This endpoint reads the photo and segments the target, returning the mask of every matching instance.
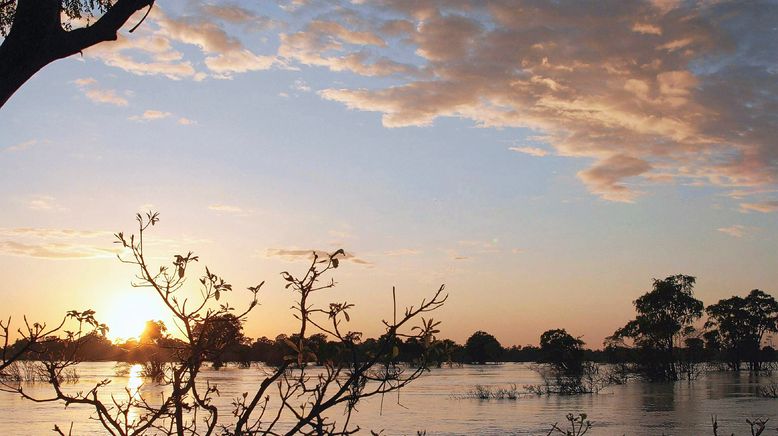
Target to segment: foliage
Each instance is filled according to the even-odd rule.
[[[769,383],[759,387],[759,395],[766,398],[778,398],[778,383]]]
[[[471,398],[485,400],[516,400],[520,398],[522,394],[514,383],[506,387],[493,387],[481,385],[475,385],[473,389],[465,394],[462,398]]]
[[[736,296],[721,300],[717,303],[707,307],[708,320],[705,326],[711,329],[711,341],[715,340],[717,346],[724,349],[728,355],[730,364],[734,370],[739,370],[743,360],[748,360],[750,370],[760,370],[760,347],[765,334],[778,332],[778,302],[770,295],[760,290],[754,289],[744,298]]]
[[[583,362],[578,371],[573,373],[565,372],[557,367],[548,364],[534,365],[533,368],[543,380],[543,384],[535,385],[525,385],[524,387],[527,392],[537,396],[548,395],[560,395],[564,396],[571,395],[596,394],[611,385],[624,383],[623,377],[618,368],[592,362]]]
[[[584,436],[592,426],[592,422],[587,419],[588,418],[587,414],[583,413],[578,414],[578,415],[570,413],[566,417],[569,427],[564,430],[558,427],[558,423],[555,423],[547,434],[547,436],[551,436],[553,434],[561,434],[567,436]]]
[[[222,358],[227,349],[236,345],[243,344],[246,340],[243,331],[243,320],[230,313],[224,313],[213,317],[209,322],[195,323],[192,333],[195,340],[199,343],[203,350],[207,350],[204,354],[205,359],[211,361],[216,369],[224,365]]]
[[[61,13],[64,20],[62,25],[67,29],[73,28],[73,22],[84,21],[88,23],[94,21],[95,17],[104,13],[113,5],[114,0],[59,0]],[[0,33],[3,37],[7,36],[13,22],[16,13],[17,1],[13,0],[11,1],[3,1],[0,7]]]
[[[677,380],[679,375],[675,362],[674,350],[693,322],[702,316],[703,302],[693,297],[694,277],[683,275],[674,275],[661,280],[655,279],[653,283],[653,290],[643,295],[634,302],[637,314],[636,318],[618,330],[608,339],[612,343],[619,343],[629,338],[642,352],[641,360],[645,374],[652,379]]]
[[[483,331],[477,331],[466,340],[465,347],[465,351],[470,362],[481,364],[497,361],[502,353],[502,347],[497,339],[492,335]]]
[[[576,373],[580,373],[583,360],[583,346],[585,343],[579,338],[574,337],[568,333],[563,329],[553,329],[543,333],[540,338],[540,349],[542,361],[550,364],[560,371],[571,374]]]

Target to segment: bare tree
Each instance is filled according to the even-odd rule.
[[[447,299],[442,285],[429,298],[397,315],[396,298],[392,320],[383,322],[386,331],[376,352],[368,356],[360,356],[357,349],[362,333],[345,329],[353,304],[345,302],[320,307],[311,300],[313,296],[335,286],[334,280],[323,281],[324,276],[339,266],[339,259],[345,254],[342,249],[326,255],[313,254],[310,266],[301,278],[284,271],[282,277],[297,296],[293,311],[300,330],[287,343],[289,353],[281,364],[258,381],[255,392],[245,392],[234,400],[230,419],[223,419],[224,411],[213,404],[219,388],[199,378],[206,361],[219,354],[222,341],[210,335],[214,323],[224,322],[225,316],[243,323],[258,304],[258,295],[264,282],[247,289],[251,300],[245,308],[237,310],[224,301],[224,295],[232,291],[232,286],[207,268],[200,280],[200,296],[196,299],[187,298],[182,292],[189,267],[200,259],[191,253],[174,256],[172,264],[155,269],[148,263],[144,248],[144,233],[158,222],[158,214],[150,212],[144,216],[137,215],[139,233],[128,237],[121,233],[116,234],[117,242],[131,254],[121,261],[137,268],[137,281],[132,285],[153,291],[170,312],[183,338],[174,354],[175,359],[162,379],[165,390],[161,399],[153,404],[137,392],[128,391],[125,399],[112,398],[109,403],[98,394],[109,380],[100,381],[87,392],[72,394],[64,392],[56,372],[76,364],[79,335],[72,335],[66,340],[73,345],[48,366],[53,395],[41,399],[25,392],[22,385],[3,382],[3,390],[14,392],[31,401],[90,405],[95,417],[110,435],[174,434],[179,435],[236,435],[321,434],[344,435],[355,433],[360,428],[350,423],[352,411],[361,399],[382,395],[404,388],[428,369],[424,357],[418,366],[410,367],[397,363],[396,337],[413,338],[429,346],[434,342],[439,323],[421,316],[441,307]],[[324,362],[322,370],[312,371],[306,366],[313,354],[306,340],[313,332],[328,334],[338,342],[339,350],[338,358]],[[342,422],[335,422],[327,412],[341,406],[346,414]],[[418,319],[418,325],[410,325]]]

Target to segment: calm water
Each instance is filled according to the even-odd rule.
[[[532,397],[515,400],[485,400],[456,398],[470,390],[477,384],[495,386],[539,384],[538,376],[526,364],[506,364],[497,366],[436,369],[426,375],[401,392],[399,406],[395,395],[385,397],[382,412],[378,398],[361,403],[353,421],[364,429],[384,430],[386,434],[416,434],[416,430],[426,430],[428,435],[473,434],[490,434],[545,435],[552,423],[563,420],[568,412],[586,412],[595,425],[588,435],[710,435],[710,414],[717,414],[722,434],[750,434],[744,420],[753,417],[771,418],[768,428],[773,429],[778,425],[778,400],[758,398],[756,394],[758,382],[777,381],[768,377],[754,377],[747,374],[714,373],[692,383],[646,384],[638,382],[612,387],[597,395],[566,397]],[[55,423],[65,428],[74,420],[74,435],[102,434],[99,425],[87,419],[90,414],[87,408],[74,405],[65,410],[61,404],[35,404],[0,391],[0,435],[49,435]],[[205,376],[218,385],[222,396],[216,402],[227,410],[233,398],[257,385],[263,370],[255,368],[249,369],[227,368],[219,371],[207,370]],[[80,383],[68,389],[81,390],[103,378],[111,378],[112,382],[104,393],[123,394],[125,387],[137,389],[143,380],[133,376],[115,377],[114,363],[88,363],[80,366]],[[143,385],[141,391],[153,398],[159,387]],[[42,395],[48,391],[42,386],[28,386],[27,391]],[[331,416],[338,417],[339,410]]]

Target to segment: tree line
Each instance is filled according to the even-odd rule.
[[[778,331],[778,303],[769,293],[754,289],[744,297],[738,296],[723,299],[707,307],[693,295],[694,276],[676,275],[653,281],[652,290],[635,300],[636,317],[607,338],[601,350],[586,349],[584,341],[562,329],[552,329],[541,334],[538,345],[503,347],[493,335],[483,331],[474,332],[463,345],[449,339],[439,339],[427,344],[424,338],[395,336],[391,342],[395,360],[411,364],[423,362],[437,366],[457,364],[483,364],[491,362],[537,362],[558,364],[566,372],[577,372],[584,361],[636,365],[636,370],[651,380],[673,380],[692,376],[702,362],[716,362],[734,371],[743,370],[760,371],[766,363],[778,360],[776,349],[764,343],[769,335]],[[213,320],[206,328],[195,326],[196,331],[209,342],[207,359],[217,369],[227,362],[234,362],[246,366],[258,361],[273,366],[281,365],[291,355],[300,339],[297,333],[252,339],[244,335],[242,322],[233,314],[225,313]],[[79,351],[81,360],[111,360],[129,362],[169,361],[174,359],[174,351],[182,346],[182,340],[170,336],[163,322],[149,320],[140,338],[114,344],[98,331],[92,332]],[[360,339],[354,343],[354,354],[344,355],[338,342],[322,332],[305,337],[308,353],[302,359],[306,364],[319,365],[344,359],[366,360],[375,353],[386,337]],[[26,339],[22,339],[8,348],[13,353],[27,346]],[[63,340],[53,336],[49,350],[57,353],[56,343]],[[701,329],[693,326],[706,314],[707,319]]]

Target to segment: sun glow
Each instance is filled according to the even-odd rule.
[[[135,289],[127,291],[123,291],[111,299],[100,318],[101,322],[105,322],[109,326],[108,337],[115,342],[132,338],[137,339],[144,330],[146,321],[151,320],[167,320],[167,315],[159,298],[151,292]]]

